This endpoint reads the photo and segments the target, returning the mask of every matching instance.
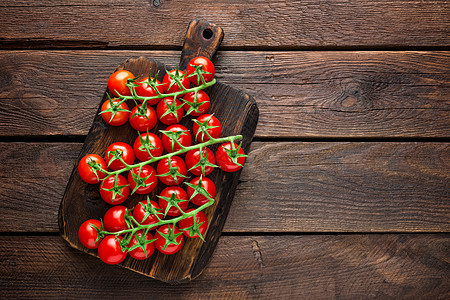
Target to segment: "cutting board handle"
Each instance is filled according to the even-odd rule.
[[[222,41],[224,36],[222,28],[210,22],[193,19],[190,23],[187,30],[184,42],[179,66],[180,70],[185,70],[190,60],[195,57],[202,56],[209,58],[211,60]]]

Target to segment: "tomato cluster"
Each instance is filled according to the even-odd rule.
[[[99,192],[102,199],[113,206],[106,212],[102,221],[91,219],[84,222],[79,229],[79,240],[86,248],[97,249],[99,257],[108,264],[116,264],[122,262],[127,254],[136,259],[145,259],[152,255],[155,249],[164,254],[174,254],[182,248],[185,237],[202,239],[208,225],[207,217],[201,210],[212,204],[216,193],[216,185],[207,176],[217,167],[227,172],[233,172],[241,169],[245,159],[245,155],[240,145],[235,144],[232,137],[221,139],[222,127],[221,122],[212,114],[206,113],[210,107],[210,99],[203,90],[214,78],[214,66],[208,58],[198,57],[190,61],[186,73],[177,69],[166,72],[162,83],[155,78],[149,77],[142,79],[136,78],[131,72],[123,70],[113,73],[108,80],[108,89],[117,98],[110,98],[102,105],[101,114],[106,123],[112,126],[119,126],[128,123],[139,133],[132,146],[118,141],[108,146],[103,157],[96,154],[88,154],[79,161],[78,168],[80,177],[86,182],[92,184],[100,183]],[[147,196],[147,200],[141,201],[132,210],[120,205],[135,193]],[[195,116],[192,133],[183,125],[178,124],[184,116]],[[150,194],[160,181],[164,187],[155,200],[150,198]],[[159,135],[150,132],[159,121],[167,126]],[[214,154],[208,146],[216,143],[222,143]],[[130,112],[127,100],[134,100],[136,105]],[[193,179],[188,179],[188,173],[193,175]],[[122,175],[126,171],[129,175]]]

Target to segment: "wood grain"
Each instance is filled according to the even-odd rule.
[[[401,143],[281,142],[253,142],[225,227],[224,232],[330,232],[445,232],[450,230],[450,190],[449,186],[450,162],[450,143]],[[57,232],[57,210],[71,171],[82,145],[73,143],[0,143],[0,199],[0,210],[3,216],[0,220],[0,232],[26,232]]]
[[[217,79],[246,91],[256,99],[261,113],[256,133],[257,137],[422,137],[450,137],[449,101],[450,97],[450,74],[447,67],[450,63],[450,52],[391,52],[387,51],[365,52],[252,52],[218,51],[215,61]],[[171,51],[0,51],[0,136],[86,135],[97,110],[97,102],[104,92],[108,76],[119,63],[128,57],[146,56],[175,66],[181,52]]]
[[[0,5],[2,11],[0,41],[3,48],[74,47],[173,47],[182,45],[186,26],[193,17],[208,20],[222,27],[227,35],[222,47],[265,47],[297,48],[302,47],[330,48],[343,47],[383,47],[448,46],[450,42],[449,34],[450,22],[448,15],[450,4],[446,0],[430,1],[407,0],[397,1],[372,1],[368,0],[354,1],[339,0],[327,1],[306,0],[258,1],[254,0],[248,1],[227,0],[213,1],[122,0],[119,4],[115,1],[86,0],[82,1],[67,0],[61,1],[17,0],[12,2],[4,0]]]
[[[0,297],[6,299],[13,297],[32,298],[40,297],[47,298],[63,295],[69,298],[125,298],[131,295],[138,298],[193,299],[257,298],[348,299],[352,298],[382,299],[416,298],[418,294],[423,299],[447,299],[450,294],[448,254],[450,250],[450,237],[446,235],[373,235],[272,236],[222,237],[210,263],[202,275],[192,282],[178,286],[171,286],[115,266],[109,266],[94,258],[69,247],[58,237],[0,237]]]

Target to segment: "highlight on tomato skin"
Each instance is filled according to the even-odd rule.
[[[186,237],[192,238],[196,238],[200,237],[198,233],[200,233],[203,238],[208,226],[207,216],[202,212],[204,211],[200,211],[195,214],[195,223],[194,221],[194,217],[192,216],[179,221],[178,224],[180,229]],[[189,213],[195,210],[194,208],[187,210],[186,213]]]
[[[108,80],[108,88],[110,92],[116,96],[119,96],[119,94],[123,96],[131,96],[131,94],[130,90],[126,85],[128,80],[134,79],[135,77],[130,71],[124,70],[119,70],[110,75],[109,79]]]
[[[226,172],[233,172],[237,171],[242,168],[245,162],[245,158],[246,156],[242,148],[234,142],[232,146],[231,142],[227,142],[218,147],[216,154],[216,162],[220,169]],[[236,164],[233,160],[233,157],[236,161]]]
[[[181,231],[176,226],[172,225],[166,225],[168,224],[160,226],[156,231],[155,236],[156,241],[155,242],[155,246],[158,251],[162,253],[167,255],[171,255],[177,253],[182,248],[184,241],[183,235]]]
[[[136,139],[133,145],[133,149],[136,156],[138,160],[143,161],[149,161],[152,157],[157,157],[163,155],[163,147],[161,139],[153,133],[146,133],[148,132],[140,134]],[[147,147],[150,154],[147,151],[146,147]]]
[[[121,262],[125,259],[127,255],[127,250],[123,251],[120,244],[123,239],[123,236],[107,235],[100,243],[98,249],[98,254],[101,260],[106,263],[112,265],[117,264]]]
[[[130,114],[128,105],[124,102],[120,103],[121,99],[114,98],[110,100],[109,99],[105,101],[102,105],[101,110],[101,115],[105,122],[112,126],[120,126],[124,124],[128,121],[129,115]]]
[[[117,180],[113,174],[102,181],[99,191],[102,199],[109,204],[113,205],[117,205],[122,203],[127,199],[130,194],[130,190],[127,179],[123,175],[118,175]]]
[[[154,253],[155,247],[154,243],[148,243],[144,245],[143,244],[148,241],[151,241],[153,238],[152,234],[149,232],[143,237],[144,230],[138,230],[132,237],[129,244],[126,247],[131,248],[137,244],[139,245],[138,247],[133,250],[129,251],[128,250],[128,254],[135,259],[139,260],[143,260],[148,258]],[[145,248],[145,252],[144,250],[143,248]]]
[[[90,249],[97,249],[102,239],[99,235],[98,229],[99,230],[101,230],[102,226],[102,225],[101,221],[94,219],[90,219],[84,222],[83,222],[78,231],[78,237],[82,245]]]
[[[135,157],[134,152],[131,146],[125,143],[121,142],[115,142],[110,145],[106,150],[105,157],[105,161],[110,169],[115,171],[123,169],[126,167],[119,159],[115,157],[113,153],[118,153],[120,150],[120,156],[126,163],[130,165],[134,163]]]
[[[203,75],[205,82],[209,82],[213,80],[215,73],[215,67],[211,60],[203,56],[199,56],[190,60],[187,67],[186,72],[187,72],[187,76],[192,83],[197,86],[201,85],[203,83],[200,77],[196,75],[190,75],[194,73],[195,73],[195,68],[199,66],[201,66],[202,70],[206,72]]]

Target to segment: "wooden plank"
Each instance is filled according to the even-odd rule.
[[[194,17],[208,20],[224,28],[225,36],[223,47],[281,47],[285,48],[306,47],[334,48],[339,47],[375,47],[448,46],[450,42],[449,34],[450,22],[448,15],[450,4],[446,0],[434,1],[404,0],[400,1],[373,1],[369,0],[353,1],[340,0],[326,1],[307,0],[261,1],[231,1],[226,0],[214,1],[172,1],[124,0],[119,3],[115,1],[86,0],[82,1],[66,0],[57,2],[36,0],[27,1],[19,0],[13,2],[3,1],[0,5],[2,11],[0,40],[3,47],[88,47],[151,46],[156,47],[181,46],[188,23]]]
[[[32,298],[38,297],[49,298],[59,294],[71,298],[124,298],[145,296],[145,298],[177,298],[183,295],[183,299],[200,298],[280,298],[287,299],[300,298],[304,299],[355,298],[396,299],[403,298],[444,299],[449,297],[450,289],[448,256],[450,245],[449,235],[361,235],[279,236],[221,237],[215,253],[203,274],[190,283],[173,286],[162,283],[117,266],[110,266],[93,257],[68,247],[59,237],[22,237],[7,236],[0,237],[0,297],[6,299],[19,297]]]
[[[450,228],[450,143],[394,143],[294,142],[253,142],[225,227],[224,232],[448,232]],[[10,231],[17,232],[38,231],[57,232],[57,212],[69,176],[82,144],[48,143],[0,143],[0,197],[0,210],[3,216],[0,220],[0,231],[6,232]]]
[[[399,52],[362,52],[358,51],[342,52],[245,52],[223,51],[218,53],[215,61],[217,78],[238,88],[245,90],[256,99],[261,113],[256,133],[258,137],[450,137],[449,101],[450,95],[450,73],[447,67],[450,63],[450,52],[419,52],[415,51]],[[175,51],[0,51],[0,136],[69,135],[86,135],[93,119],[104,90],[109,75],[119,62],[128,57],[142,55],[173,65],[177,62],[180,53]]]

